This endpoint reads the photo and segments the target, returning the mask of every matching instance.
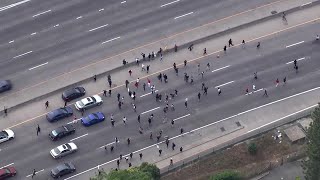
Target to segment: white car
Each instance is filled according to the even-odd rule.
[[[87,97],[76,102],[75,105],[76,109],[82,111],[80,110],[84,110],[92,107],[101,105],[103,102],[102,98],[98,95],[92,95],[94,96]]]
[[[2,143],[6,141],[10,140],[14,138],[14,133],[13,131],[9,129],[6,129],[0,132],[0,143]]]
[[[78,148],[77,147],[72,141],[71,143],[67,143],[59,146],[51,150],[50,153],[52,156],[52,157],[56,159],[56,158],[60,158],[69,154],[76,152]]]

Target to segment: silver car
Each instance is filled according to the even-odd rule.
[[[84,110],[92,107],[101,105],[103,102],[102,98],[98,95],[92,95],[94,96],[87,97],[76,102],[75,105],[76,109],[82,111],[80,110]]]
[[[4,129],[6,130],[0,131],[0,143],[10,140],[14,138],[14,133],[13,131],[9,129]]]
[[[60,158],[69,154],[76,152],[78,148],[77,147],[72,141],[71,143],[67,143],[59,146],[51,150],[50,153],[52,156],[52,157],[56,159],[56,158]]]

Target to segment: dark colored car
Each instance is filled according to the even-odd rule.
[[[56,109],[50,112],[46,115],[47,120],[50,122],[54,122],[66,117],[69,117],[73,115],[73,111],[72,108],[67,106],[68,107],[64,107],[57,109]]]
[[[0,93],[6,91],[10,90],[12,86],[11,81],[9,80],[1,80],[0,83]]]
[[[51,176],[55,178],[58,178],[62,176],[76,171],[76,169],[74,165],[70,162],[66,163],[64,163],[59,165],[51,170]]]
[[[68,102],[72,100],[80,97],[85,95],[85,91],[86,92],[84,88],[82,87],[74,87],[76,88],[69,89],[63,92],[62,94],[62,98],[63,100]]]
[[[49,135],[50,138],[54,141],[60,139],[64,137],[72,134],[75,133],[75,129],[71,124],[67,124],[67,125],[62,126],[56,129],[51,131]]]
[[[15,168],[13,167],[3,167],[5,168],[1,168],[0,171],[0,180],[3,180],[9,177],[15,176],[16,174],[17,173]]]
[[[90,126],[103,121],[105,120],[105,117],[103,113],[101,112],[95,112],[97,113],[92,113],[85,117],[82,117],[81,119],[81,123],[85,126]]]

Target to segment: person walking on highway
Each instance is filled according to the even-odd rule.
[[[128,71],[130,77],[131,75],[132,77],[132,70],[131,69]]]
[[[110,88],[108,92],[109,96],[110,97],[111,97],[112,91]]]
[[[198,101],[200,102],[201,95],[200,91],[197,96],[198,96]]]
[[[217,90],[218,90],[218,95],[222,94],[221,93],[221,90],[219,86]]]
[[[141,153],[139,153],[140,160],[142,160],[143,154]]]
[[[286,77],[284,77],[283,82],[285,86],[286,83]]]
[[[95,75],[93,77],[95,83],[97,79],[97,76]]]
[[[260,42],[258,42],[257,47],[258,50],[260,47]]]
[[[159,152],[159,156],[161,156],[162,152],[162,149],[159,149],[158,152]]]
[[[207,50],[208,49],[204,48],[203,53],[203,55],[206,55],[207,54]]]
[[[38,135],[39,134],[41,130],[39,124],[37,126],[37,130],[36,128],[37,132],[37,137]]]
[[[188,97],[187,99],[186,97],[185,101],[184,105],[185,103],[185,108],[188,109]]]
[[[146,83],[143,83],[143,89],[145,92],[146,88]]]
[[[184,130],[182,127],[180,130],[180,134],[183,134]]]
[[[226,44],[223,49],[224,51],[225,54],[227,49],[227,48]]]
[[[178,47],[175,43],[174,50],[176,53],[178,49]]]
[[[276,87],[278,87],[279,83],[279,79],[277,77],[276,82]]]
[[[254,72],[254,79],[258,80],[256,79],[258,79],[257,74],[257,72]]]
[[[207,66],[206,72],[207,71],[211,70],[210,69],[210,63],[208,61]]]
[[[106,97],[107,95],[107,91],[105,90],[103,90],[103,96]]]
[[[180,146],[180,152],[184,151],[183,150],[182,146],[181,148]]]
[[[249,93],[249,88],[246,88],[246,95],[250,94]]]
[[[228,44],[229,42],[229,47],[232,46],[234,46],[232,42],[232,39],[230,37]]]
[[[129,146],[131,142],[130,138],[127,138],[127,142],[128,146]]]
[[[119,92],[117,95],[117,97],[118,103],[120,100],[120,96],[121,96]]]
[[[4,116],[7,116],[7,109],[4,105]]]
[[[136,112],[136,106],[133,102],[132,104],[134,112]]]
[[[146,70],[147,73],[149,73],[150,67],[150,65],[147,65]]]
[[[193,47],[193,44],[192,44],[188,47],[189,51],[192,51]]]
[[[36,174],[36,170],[34,168],[32,174],[31,178],[33,179],[33,178]]]
[[[253,83],[252,87],[253,93],[255,92],[256,88],[256,87]]]
[[[138,123],[141,123],[140,118],[141,118],[140,115],[140,113],[137,118]]]
[[[245,40],[243,40],[242,43],[242,48],[245,48]]]
[[[267,89],[264,89],[264,95],[262,95],[268,97]]]
[[[118,103],[118,108],[121,109],[122,104],[119,100]]]
[[[49,101],[46,101],[45,104],[45,105],[46,110],[49,106]]]
[[[170,158],[170,166],[173,166],[173,160],[174,159]]]
[[[188,66],[187,65],[187,60],[184,60],[184,67]]]
[[[126,80],[125,83],[126,88],[128,88],[129,82],[130,81]]]
[[[174,143],[172,143],[172,150],[176,150],[175,149],[176,144]]]
[[[124,115],[123,120],[124,125],[126,125],[126,123],[127,119]]]
[[[171,126],[174,127],[174,120],[171,120]]]

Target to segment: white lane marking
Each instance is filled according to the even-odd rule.
[[[99,12],[103,11],[105,9],[101,8],[103,9],[99,9]]]
[[[34,51],[30,51],[25,53],[24,53],[17,56],[13,57],[14,59],[31,53]]]
[[[9,41],[9,44],[14,42],[14,40],[10,40],[12,41]]]
[[[227,68],[231,66],[229,65],[225,66],[214,70],[211,72],[214,72]]]
[[[11,166],[15,163],[11,163],[9,164],[4,166],[0,168],[0,169],[10,166]]]
[[[147,93],[140,96],[141,97],[142,97],[152,94],[151,92],[149,93]],[[155,92],[158,92],[158,90],[155,90]]]
[[[44,63],[33,67],[31,68],[29,68],[29,70],[33,70],[34,69],[48,64],[48,62]]]
[[[88,135],[88,133],[85,134],[70,140],[71,142],[75,140]]]
[[[287,48],[300,44],[305,42],[303,41],[296,43],[286,46],[286,48]]]
[[[302,4],[301,7],[302,7],[306,5],[312,4],[312,2],[307,2],[309,3]]]
[[[100,26],[89,30],[89,32],[94,31],[101,28],[108,26],[108,24],[107,24]]]
[[[303,58],[300,58],[296,60],[299,61],[306,59],[304,56]],[[286,64],[290,64],[294,62],[295,61],[289,61],[291,62],[287,62]]]
[[[161,107],[157,107],[152,109],[141,113],[141,115],[155,110],[160,108]]]
[[[221,87],[232,83],[235,81],[231,81],[217,86],[215,88]]]
[[[104,44],[115,40],[120,39],[120,35],[119,37],[114,38],[101,43],[102,44]]]
[[[254,129],[248,131],[247,133],[249,133],[257,130],[269,125],[282,120],[286,118],[294,115],[304,111],[315,107],[319,105],[318,104],[314,104],[316,105],[313,105],[309,107],[303,109],[288,115],[273,121],[258,127]]]
[[[183,116],[182,116],[175,119],[172,120],[175,121],[176,121],[183,118],[190,116],[192,114],[188,114]]]
[[[51,12],[51,10],[47,10],[47,11],[42,12],[32,16],[32,17],[36,17],[42,15],[46,13]]]
[[[81,19],[83,17],[81,16],[80,16],[75,19]]]
[[[181,1],[179,0],[175,0],[177,1],[173,1],[162,5],[159,7],[164,7],[171,4]]]
[[[81,120],[81,118],[78,119],[75,119],[70,122],[66,123],[69,124],[74,124],[79,123],[77,122]]]
[[[58,27],[59,25],[60,24],[56,24],[55,26],[54,24],[54,27]]]
[[[206,125],[184,133],[173,137],[168,140],[172,140],[187,134],[192,133],[196,131],[213,125],[227,120],[238,116],[255,110],[271,105],[288,99],[316,90],[320,89],[320,87],[317,87],[312,89],[296,94],[268,103],[257,107],[231,116],[220,120]],[[75,177],[90,171],[95,169],[99,166],[101,167],[102,166],[116,161],[119,158],[115,158],[117,159],[114,159],[104,163],[92,168],[88,169],[84,171],[69,177],[63,180],[67,180]],[[163,143],[166,141],[162,141],[157,143],[146,147],[139,150],[133,152],[133,154],[140,152],[146,149],[148,149],[154,146],[159,146],[157,145]],[[128,154],[123,157],[130,155]]]
[[[98,148],[98,149],[103,148],[106,146],[109,146],[116,143],[114,142],[110,142],[112,143],[109,143]],[[119,144],[119,141],[118,142]]]
[[[122,1],[121,4],[126,3],[126,1]]]
[[[260,89],[259,89],[255,91],[250,92],[250,93],[244,95],[248,95],[261,91],[265,89],[262,88]]]
[[[32,0],[25,0],[23,1],[22,1],[12,4],[5,6],[0,8],[0,12],[11,8],[19,5],[30,1]]]
[[[33,32],[35,33],[29,34],[32,36],[37,34],[37,32]]]
[[[189,15],[194,13],[192,12],[179,16],[178,16],[173,19],[176,19]]]
[[[36,174],[37,174],[45,170],[43,168],[42,170],[36,171],[35,175]],[[29,177],[33,175],[31,174],[30,174],[25,177]]]

